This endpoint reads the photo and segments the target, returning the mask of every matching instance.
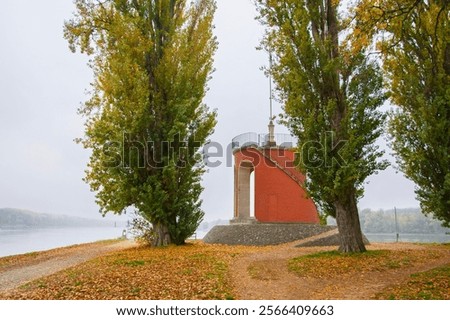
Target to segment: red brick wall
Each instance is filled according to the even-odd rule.
[[[277,149],[264,150],[266,157],[255,148],[246,148],[235,153],[235,164],[238,168],[243,160],[253,162],[255,173],[255,218],[261,222],[290,222],[319,223],[319,217],[315,206],[312,200],[306,198],[306,194],[304,190],[297,182],[304,182],[304,175],[293,166],[294,152],[289,150]],[[274,162],[278,163],[284,170],[284,171],[275,165]],[[269,160],[268,157],[274,161]]]

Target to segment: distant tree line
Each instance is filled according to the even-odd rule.
[[[113,222],[109,221],[108,222],[104,221],[87,219],[60,215],[54,215],[34,212],[25,210],[4,208],[6,209],[0,209],[0,228],[40,228],[63,227],[99,227],[112,226]]]
[[[419,208],[408,208],[406,209],[397,209],[397,224],[399,233],[437,234],[443,234],[450,231],[450,228],[443,227],[439,221],[429,216],[425,216]],[[395,233],[396,229],[395,214],[394,209],[388,210],[381,210],[365,209],[360,211],[360,222],[363,233]],[[334,223],[331,219],[330,224]]]

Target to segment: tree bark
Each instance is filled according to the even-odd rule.
[[[169,232],[168,228],[165,224],[159,223],[157,223],[153,225],[154,237],[151,242],[153,247],[159,247],[166,246],[172,244],[172,241]]]
[[[355,252],[365,252],[366,250],[363,240],[363,237],[360,224],[355,192],[349,192],[346,197],[335,202],[336,217],[340,238],[340,244],[339,251],[344,253]]]

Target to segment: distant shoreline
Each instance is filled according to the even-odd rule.
[[[127,225],[127,221],[119,220],[116,221],[112,220],[108,220],[92,219],[80,217],[63,215],[58,215],[43,213],[39,213],[27,210],[8,208],[0,208],[0,228],[3,229],[47,228],[49,227],[53,228],[68,227],[66,228],[77,227],[108,227],[116,225],[118,227],[123,227]]]
[[[126,226],[114,226],[114,224],[110,224],[112,225],[107,225],[77,226],[79,225],[71,226],[26,226],[28,225],[20,226],[0,226],[0,230],[7,231],[25,230],[30,231],[36,230],[36,231],[40,230],[57,229],[70,229],[97,228],[109,228],[126,229]]]

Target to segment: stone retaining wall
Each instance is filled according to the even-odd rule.
[[[304,239],[315,236],[334,229],[337,227],[331,226],[324,226],[316,224],[288,224],[280,224],[276,223],[270,224],[254,223],[256,224],[238,224],[217,226],[213,227],[207,235],[202,239],[206,243],[216,244],[237,245],[259,246],[274,245],[291,242]]]

